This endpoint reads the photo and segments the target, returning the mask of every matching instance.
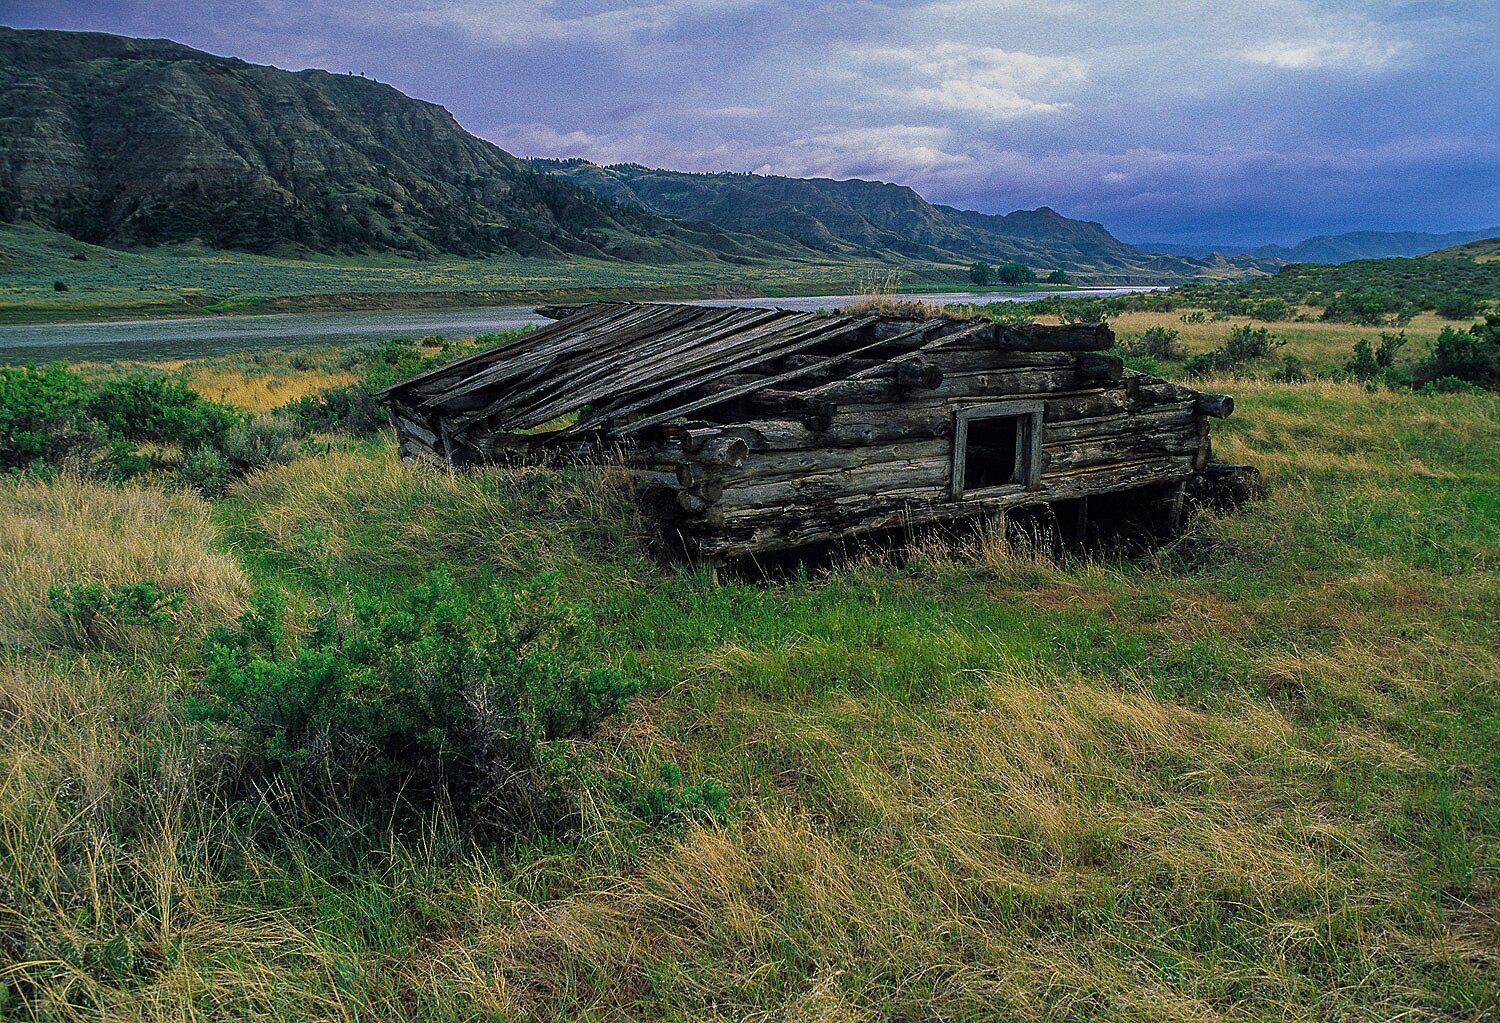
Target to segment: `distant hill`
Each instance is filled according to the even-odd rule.
[[[1276,265],[1251,258],[1193,259],[1142,251],[1117,239],[1097,223],[1069,219],[1047,207],[997,216],[932,204],[908,187],[863,180],[802,179],[744,174],[698,174],[572,161],[524,161],[464,130],[446,110],[365,78],[314,70],[290,72],[206,53],[169,41],[84,33],[0,28],[0,223],[33,224],[94,244],[132,248],[184,243],[267,254],[392,252],[415,256],[511,253],[544,257],[579,255],[657,264],[691,260],[789,260],[835,256],[964,267],[976,260],[1018,260],[1042,271],[1060,268],[1094,282],[1175,282],[1185,278],[1239,276]]]
[[[1141,243],[1138,247],[1145,251],[1191,258],[1206,258],[1217,252],[1229,257],[1242,256],[1293,263],[1335,264],[1364,259],[1418,256],[1444,248],[1500,235],[1500,226],[1473,230],[1443,233],[1363,231],[1308,238],[1294,246],[1268,245],[1253,246],[1235,245],[1190,245],[1167,243]]]
[[[1256,267],[1252,259],[1237,264],[1148,253],[1117,239],[1098,223],[1070,219],[1047,207],[995,216],[931,203],[907,186],[857,179],[798,178],[742,173],[692,173],[648,168],[634,164],[602,166],[582,160],[535,160],[529,163],[615,201],[633,203],[657,213],[708,222],[728,230],[755,233],[831,253],[896,256],[912,259],[965,263],[978,259],[1022,261],[1030,266],[1136,280],[1171,280],[1201,275],[1241,274]]]
[[[1500,236],[1477,240],[1427,253],[1425,257],[1442,258],[1468,259],[1480,262],[1488,262],[1500,260]]]
[[[191,241],[245,251],[398,252],[409,254],[511,252],[543,256],[575,254],[661,261],[777,250],[760,239],[734,239],[718,228],[675,223],[638,206],[613,204],[552,175],[537,173],[503,150],[466,132],[446,110],[365,78],[317,71],[289,72],[201,52],[173,42],[97,34],[0,29],[0,220],[32,222],[96,244],[139,246]]]

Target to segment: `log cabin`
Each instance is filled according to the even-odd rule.
[[[1222,504],[1246,493],[1253,470],[1213,461],[1208,419],[1230,415],[1234,401],[1128,369],[1109,354],[1114,335],[1105,325],[1012,326],[980,318],[627,303],[541,309],[557,321],[497,346],[430,370],[383,391],[404,459],[429,461],[452,468],[501,461],[566,458],[621,463],[669,510],[664,529],[689,557],[714,564],[896,528],[997,518],[1018,512],[1043,512],[1059,538],[1082,541],[1094,513],[1145,515],[1168,535],[1180,528],[1185,498],[1200,493]]]

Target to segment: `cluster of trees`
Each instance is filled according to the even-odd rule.
[[[1016,261],[1003,262],[997,267],[983,260],[974,262],[969,271],[969,279],[978,286],[985,286],[994,283],[1005,285],[1021,285],[1038,283],[1039,279],[1035,271],[1024,264]],[[1047,284],[1069,284],[1069,276],[1060,268],[1050,272],[1046,279]]]

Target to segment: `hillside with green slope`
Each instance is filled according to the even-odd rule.
[[[1489,237],[1431,252],[1426,255],[1432,258],[1443,258],[1466,259],[1484,262],[1500,259],[1500,237]]]
[[[212,247],[264,253],[350,253],[574,255],[659,262],[786,253],[786,247],[751,238],[733,238],[713,227],[675,223],[635,206],[613,204],[550,175],[536,173],[505,151],[466,132],[446,110],[365,78],[313,70],[294,73],[206,53],[172,42],[100,34],[0,29],[0,221],[35,223],[93,243],[119,247],[198,242]]]
[[[1091,274],[1092,279],[1154,281],[1248,273],[1275,268],[1244,259],[1235,264],[1146,253],[1113,237],[1101,224],[1068,218],[1047,207],[995,216],[931,203],[907,186],[857,179],[840,180],[723,172],[704,174],[655,169],[633,164],[602,166],[582,160],[532,160],[530,166],[550,172],[618,202],[633,204],[663,214],[711,223],[730,231],[753,232],[830,253],[892,256],[940,262],[1019,261],[1033,267]]]

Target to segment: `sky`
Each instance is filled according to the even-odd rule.
[[[700,171],[725,170],[892,181],[911,186],[932,201],[994,213],[1048,205],[1069,216],[1100,221],[1126,241],[1281,243],[1350,230],[1456,230],[1500,224],[1500,0],[657,0],[344,0],[0,0],[0,23],[171,38],[202,49],[286,68],[360,72],[449,109],[468,130],[518,155],[583,158]]]

